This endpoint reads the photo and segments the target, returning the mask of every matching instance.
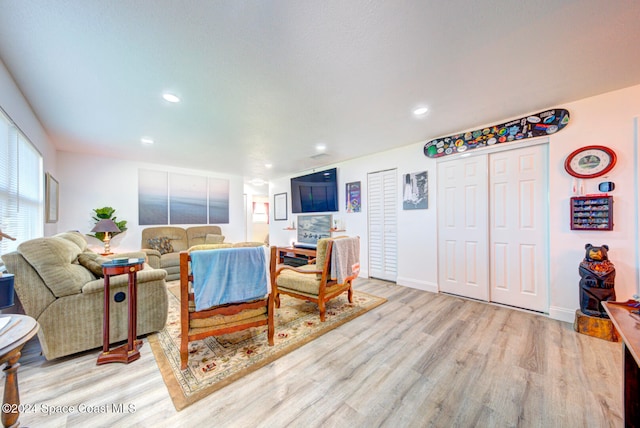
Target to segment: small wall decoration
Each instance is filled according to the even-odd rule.
[[[274,220],[278,221],[279,220],[287,220],[288,216],[287,197],[287,193],[280,193],[274,195]]]
[[[46,223],[55,223],[58,221],[59,207],[58,209],[59,201],[59,182],[49,173],[45,173],[45,180],[46,196],[45,201]]]
[[[571,230],[597,230],[608,231],[613,230],[613,197],[604,195],[602,196],[596,196],[574,197],[570,198],[571,206]]]
[[[553,134],[563,129],[569,122],[569,112],[564,109],[552,109],[508,122],[468,132],[432,140],[426,143],[423,150],[426,157],[436,158],[487,146]]]
[[[428,174],[427,170],[422,172],[404,174],[403,179],[403,210],[428,209]]]
[[[567,156],[564,166],[566,171],[574,177],[584,179],[599,177],[609,172],[615,166],[617,158],[615,152],[610,148],[603,146],[591,145],[576,150]]]
[[[346,183],[346,213],[356,213],[361,211],[361,181]]]

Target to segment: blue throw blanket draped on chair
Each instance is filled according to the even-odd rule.
[[[265,252],[262,247],[244,247],[240,248],[231,248],[195,251],[191,252],[191,264],[196,311],[207,309],[213,306],[229,303],[241,302],[264,297],[268,292],[266,269],[267,263]]]

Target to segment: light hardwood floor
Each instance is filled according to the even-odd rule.
[[[141,351],[141,359],[129,365],[115,364],[96,366],[97,350],[49,362],[42,357],[36,339],[25,347],[19,372],[21,403],[33,407],[20,416],[21,425],[32,427],[111,427],[115,426],[172,427],[188,426],[223,427],[513,427],[621,427],[621,345],[574,333],[572,325],[533,314],[446,295],[428,293],[380,281],[359,279],[354,288],[388,298],[387,303],[319,338],[179,412],[173,406],[146,339]],[[74,406],[71,411],[53,406]],[[104,406],[89,410],[80,406]]]

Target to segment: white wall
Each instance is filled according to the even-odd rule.
[[[51,172],[57,179],[56,158],[56,150],[35,114],[19,89],[3,63],[0,60],[0,106],[19,128],[43,156],[43,168],[44,172]],[[44,225],[44,235],[51,235],[56,233],[56,223],[44,224]],[[43,195],[44,193],[44,183],[43,185]]]
[[[579,284],[578,265],[584,257],[584,244],[589,243],[594,245],[609,244],[609,257],[616,267],[616,291],[618,300],[626,300],[639,290],[636,261],[640,256],[636,252],[638,233],[636,222],[638,216],[636,170],[637,143],[634,136],[634,119],[640,115],[640,85],[562,105],[548,106],[568,108],[572,119],[565,129],[549,138],[550,228],[549,264],[550,268],[550,317],[572,322],[579,305]],[[338,167],[340,202],[340,213],[331,213],[344,221],[348,235],[360,235],[362,239],[361,254],[362,276],[368,276],[367,206],[366,193],[367,173],[397,167],[398,179],[398,284],[431,291],[437,291],[436,161],[423,156],[422,142],[393,150],[333,165]],[[618,156],[618,164],[607,176],[585,181],[585,193],[596,193],[598,182],[615,181],[614,200],[614,231],[570,231],[569,199],[571,195],[572,178],[564,170],[564,160],[573,150],[587,145],[603,145],[613,148]],[[401,192],[402,174],[426,170],[429,174],[429,208],[425,210],[402,211]],[[289,204],[288,221],[272,222],[270,230],[272,244],[281,245],[290,244],[296,233],[282,229],[292,222],[289,176],[270,182],[270,200],[273,201],[273,194],[287,192]],[[362,181],[362,213],[345,214],[345,182]],[[525,116],[527,112],[519,112],[518,117]]]
[[[636,293],[639,285],[636,278],[636,245],[638,238],[636,223],[638,215],[636,204],[636,169],[634,158],[637,143],[634,139],[634,118],[640,114],[640,85],[565,104],[571,115],[571,121],[565,130],[553,136],[549,147],[550,165],[550,182],[551,260],[551,299],[550,316],[572,321],[575,309],[579,307],[578,266],[584,255],[584,244],[589,243],[594,245],[609,244],[609,258],[616,266],[616,290],[617,300],[626,300]],[[612,148],[617,154],[617,165],[607,176],[585,180],[585,193],[598,193],[597,184],[603,181],[614,181],[616,188],[611,194],[614,198],[614,231],[570,231],[569,215],[572,178],[564,170],[564,161],[567,155],[576,149],[588,145],[603,145]]]
[[[193,170],[174,167],[66,152],[58,152],[58,164],[60,188],[60,209],[58,231],[77,230],[85,234],[89,233],[94,224],[92,217],[94,208],[110,206],[116,209],[115,216],[120,220],[127,220],[128,231],[115,237],[112,241],[112,251],[119,252],[139,250],[141,246],[141,232],[146,226],[138,226],[138,172],[139,168],[161,171],[165,171],[185,174],[230,179],[230,224],[219,224],[228,242],[245,241],[245,219],[243,197],[243,177],[225,175],[210,171]],[[188,227],[190,225],[175,225]]]

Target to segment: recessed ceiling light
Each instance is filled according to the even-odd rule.
[[[146,137],[141,138],[141,140],[143,144],[149,145],[154,144],[154,140],[150,138]]]
[[[179,97],[174,94],[168,93],[163,93],[162,97],[165,100],[172,103],[177,103],[181,101]]]
[[[413,110],[413,114],[416,116],[420,116],[424,115],[428,112],[428,108],[423,106],[424,107],[419,107]]]
[[[263,166],[266,166],[264,167],[268,169],[272,168],[273,165],[271,163],[267,163]]]
[[[325,144],[321,143],[320,143],[315,146],[315,147],[318,152],[324,152],[326,149],[327,148]]]

